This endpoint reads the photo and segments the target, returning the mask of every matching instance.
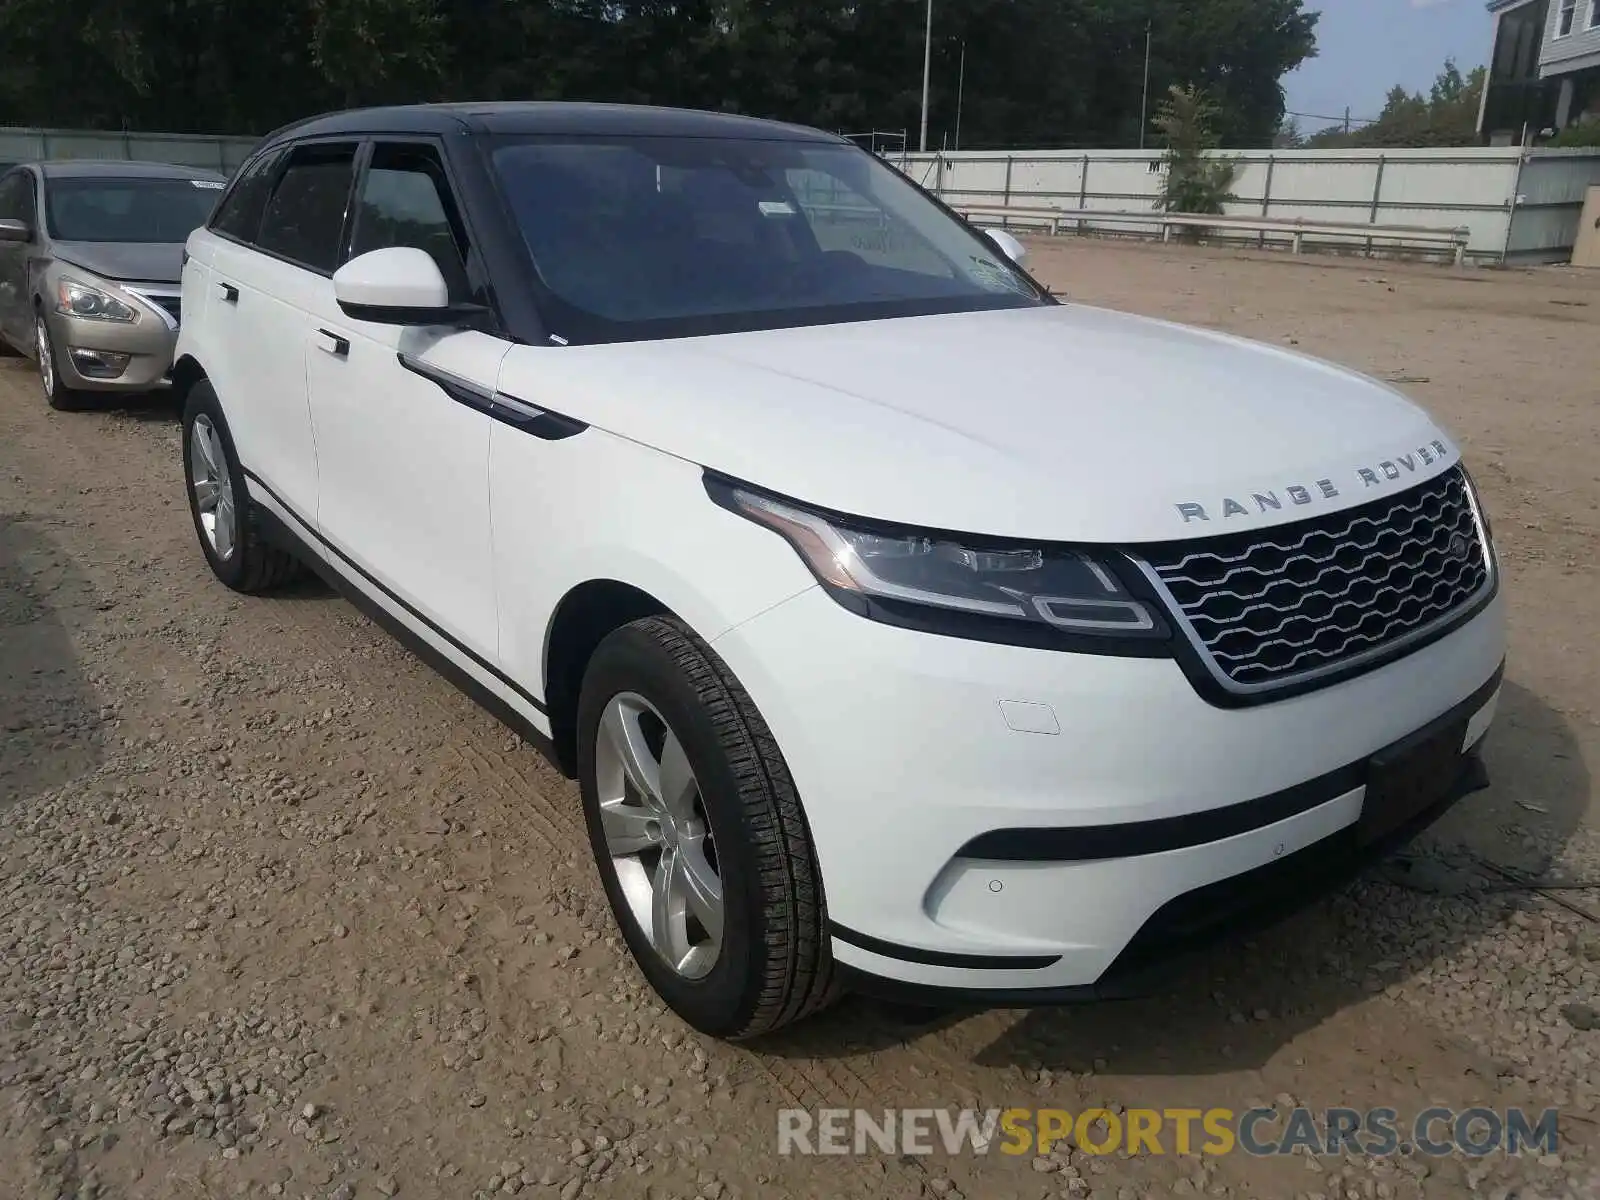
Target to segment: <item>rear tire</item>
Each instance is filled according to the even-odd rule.
[[[215,576],[232,590],[254,595],[278,588],[299,576],[303,566],[293,555],[267,542],[262,533],[260,515],[251,501],[230,432],[211,383],[203,379],[190,388],[182,419],[184,475],[193,523],[203,552]]]
[[[579,778],[590,841],[612,911],[638,965],[666,1004],[694,1028],[718,1038],[745,1039],[776,1030],[823,1008],[837,995],[820,874],[795,785],[772,734],[751,699],[712,648],[674,618],[650,617],[617,629],[597,647],[584,678],[578,709]],[[721,906],[714,937],[702,919],[705,891],[677,908],[679,938],[659,922],[664,856],[699,864],[688,872],[717,893]],[[670,802],[654,807],[644,800],[618,750],[618,730],[628,728],[652,746],[644,775],[655,773],[658,795],[687,795],[682,821],[667,817]],[[675,738],[682,756],[668,749]]]

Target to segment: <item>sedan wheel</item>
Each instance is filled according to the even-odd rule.
[[[34,333],[35,337],[35,352],[40,382],[49,406],[56,410],[69,411],[84,407],[93,397],[94,393],[73,388],[63,382],[60,375],[57,358],[45,316],[40,312],[36,317]]]
[[[704,978],[716,964],[723,939],[724,901],[716,854],[697,780],[681,740],[651,703],[636,693],[612,697],[601,716],[595,764],[600,816],[612,869],[632,915],[654,949],[678,975],[690,980]]]
[[[45,319],[41,314],[36,321],[36,351],[39,374],[46,398],[53,402],[56,398],[56,378],[53,348]]]

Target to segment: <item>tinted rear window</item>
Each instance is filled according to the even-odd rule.
[[[294,149],[266,207],[256,244],[262,249],[330,275],[338,264],[346,210],[350,199],[355,147],[351,145],[312,145]]]
[[[226,235],[247,243],[255,241],[282,151],[274,151],[262,155],[246,165],[222,201],[216,213],[212,228]]]

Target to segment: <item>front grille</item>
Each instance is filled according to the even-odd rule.
[[[147,296],[151,302],[165,311],[177,322],[181,322],[181,297],[175,296]]]
[[[1145,558],[1221,674],[1241,692],[1283,686],[1307,676],[1323,674],[1415,635],[1471,602],[1489,583],[1489,568],[1463,473],[1459,466],[1425,484],[1372,504],[1269,530],[1171,546]]]

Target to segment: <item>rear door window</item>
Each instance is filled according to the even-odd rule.
[[[213,230],[247,244],[253,244],[258,236],[263,214],[282,155],[282,151],[273,151],[256,158],[245,166],[219,206],[212,223]]]
[[[354,172],[355,143],[343,144],[319,144],[297,147],[292,152],[266,206],[256,244],[260,249],[320,273],[331,274],[338,264]]]

